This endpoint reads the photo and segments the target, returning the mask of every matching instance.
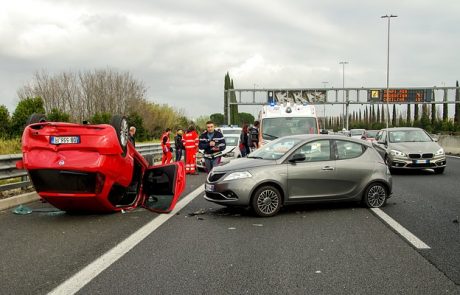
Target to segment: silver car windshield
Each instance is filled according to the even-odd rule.
[[[397,131],[393,131],[389,132],[389,139],[390,143],[411,142],[431,142],[432,140],[428,135],[427,133],[422,130],[399,130]]]
[[[318,132],[316,122],[316,118],[310,117],[277,117],[273,118],[266,118],[262,120],[262,127],[263,125],[262,135],[263,139],[272,140],[280,137],[292,135],[309,134],[317,134]]]
[[[301,141],[301,139],[295,138],[291,138],[281,138],[271,142],[263,146],[250,154],[247,158],[254,158],[270,160],[276,160],[280,158],[284,155]]]

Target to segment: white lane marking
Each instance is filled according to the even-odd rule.
[[[453,158],[460,159],[460,157],[456,156],[446,155],[446,157]]]
[[[371,208],[372,211],[385,222],[403,237],[416,248],[419,249],[430,249],[430,247],[401,225],[379,208]]]
[[[119,244],[104,254],[58,286],[49,293],[53,295],[58,294],[74,294],[77,292],[102,272],[128,252],[169,219],[182,209],[195,198],[199,195],[204,192],[204,186],[200,186],[184,198],[178,203],[173,211],[168,214],[162,214],[157,217],[145,225]]]

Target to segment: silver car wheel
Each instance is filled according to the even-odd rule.
[[[269,189],[265,189],[267,190],[264,190],[258,195],[257,200],[257,206],[259,210],[263,213],[268,215],[272,214],[276,211],[278,210],[280,200],[278,194],[274,191]]]
[[[385,188],[380,185],[374,185],[368,190],[367,195],[367,202],[369,205],[369,207],[376,208],[380,207],[385,203],[386,197],[386,192]]]
[[[127,120],[124,118],[121,123],[120,134],[120,141],[122,146],[124,147],[127,145],[128,139],[128,135],[129,131],[128,124]]]

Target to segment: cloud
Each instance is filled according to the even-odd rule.
[[[36,0],[19,0],[4,3],[0,16],[0,104],[6,104],[12,112],[16,103],[16,90],[26,83],[35,71],[44,69],[52,73],[110,67],[122,71],[129,71],[148,87],[148,97],[154,101],[185,109],[186,115],[195,116],[223,111],[223,82],[225,73],[229,71],[236,87],[251,88],[256,87],[323,87],[322,81],[328,81],[330,86],[340,87],[342,82],[342,67],[337,63],[342,60],[350,62],[346,67],[346,84],[350,86],[383,86],[386,82],[386,22],[379,17],[388,13],[398,14],[398,19],[392,20],[391,43],[391,84],[397,86],[430,86],[457,79],[460,63],[457,57],[460,5],[457,1],[446,1],[443,5],[442,17],[435,17],[432,11],[439,11],[439,4],[429,1],[418,1],[416,7],[409,1],[309,1],[293,0],[289,1],[261,0],[254,1],[232,0],[216,1],[194,0],[185,1],[111,0],[52,1]]]

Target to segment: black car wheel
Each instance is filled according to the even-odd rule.
[[[122,156],[126,155],[129,132],[128,123],[126,117],[120,115],[116,115],[112,117],[110,125],[113,126],[116,132],[119,143],[123,151]]]
[[[273,216],[278,213],[281,207],[282,200],[281,195],[278,189],[272,186],[268,185],[260,187],[256,190],[252,199],[252,207],[255,212],[258,216],[264,217],[268,217]]]
[[[365,205],[369,208],[379,208],[385,205],[387,200],[388,195],[386,187],[383,184],[379,183],[372,183],[366,189],[363,197],[363,201]]]

